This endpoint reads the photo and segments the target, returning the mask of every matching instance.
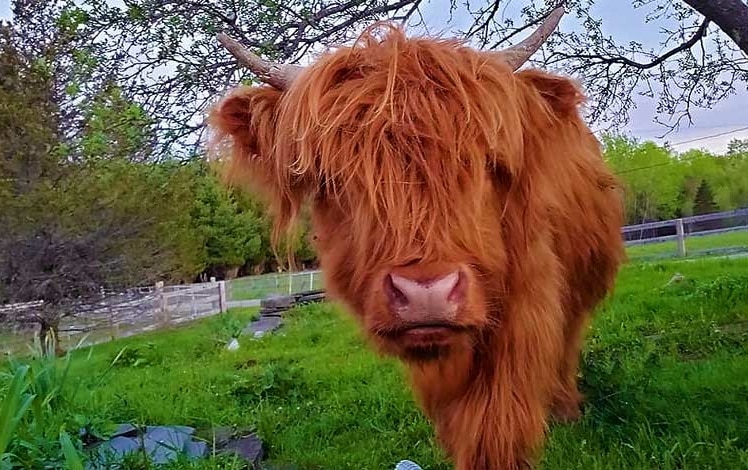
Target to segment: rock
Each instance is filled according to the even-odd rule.
[[[173,426],[175,427],[156,426],[152,427],[148,427],[145,435],[143,439],[145,451],[151,458],[153,463],[158,465],[167,463],[176,460],[179,454],[184,453],[187,449],[187,442],[191,439],[191,435],[194,429],[185,427]],[[190,457],[196,457],[191,455]]]
[[[262,441],[254,434],[250,434],[250,435],[229,441],[221,451],[221,453],[229,454],[233,453],[249,462],[253,466],[250,468],[259,468],[263,457],[263,450]]]
[[[667,287],[673,284],[682,282],[686,278],[680,273],[676,272],[668,282],[665,287]]]
[[[265,317],[251,323],[245,328],[244,333],[254,336],[256,338],[261,337],[268,332],[274,331],[278,329],[281,325],[281,317]]]
[[[215,446],[219,448],[222,447],[232,439],[234,435],[234,428],[227,426],[214,427],[211,432],[207,437],[210,441],[215,443]]]
[[[192,441],[193,428],[185,426],[148,426],[143,430],[129,424],[122,424],[117,430],[113,438],[98,445],[87,468],[111,468],[112,464],[117,464],[122,462],[129,453],[144,452],[153,464],[160,465],[175,461],[179,455],[185,455],[191,459],[202,458],[207,454],[208,448],[204,442]]]
[[[237,339],[236,338],[232,338],[230,342],[228,344],[226,348],[230,351],[235,351],[239,349],[240,345]]]
[[[118,428],[113,434],[112,437],[122,436],[133,437],[137,436],[138,428],[130,424],[121,424]]]
[[[99,462],[104,463],[122,461],[129,453],[137,452],[140,448],[139,442],[134,438],[118,436],[102,444],[97,447],[96,452]]]

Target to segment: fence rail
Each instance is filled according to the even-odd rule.
[[[682,257],[703,252],[716,253],[748,250],[748,234],[744,237],[724,237],[720,240],[713,238],[711,245],[707,242],[700,243],[701,247],[688,248],[688,238],[694,238],[723,235],[739,232],[748,231],[748,208],[736,210],[640,224],[627,226],[622,228],[622,234],[628,247],[661,244],[667,248],[658,253],[653,250],[640,250],[645,254],[659,257],[678,256]],[[674,246],[668,248],[667,242],[674,242]],[[635,251],[634,257],[639,257]]]
[[[84,314],[72,315],[63,319],[60,324],[59,343],[66,349],[81,345],[90,345],[172,326],[224,312],[231,308],[244,307],[259,307],[262,299],[270,295],[290,295],[322,288],[322,278],[321,271],[309,271],[298,273],[279,273],[241,278],[228,281],[214,281],[203,283],[165,286],[161,283],[129,290],[125,293],[101,292],[107,300],[94,308],[87,306]],[[38,326],[28,323],[13,322],[13,318],[43,307],[43,302],[29,302],[20,304],[0,305],[0,318],[10,318],[5,322],[0,322],[0,354],[23,350],[38,334]]]
[[[205,283],[165,286],[161,283],[151,286],[142,287],[122,293],[102,292],[102,302],[77,307],[81,313],[68,316],[61,320],[59,326],[59,342],[65,348],[71,348],[80,344],[89,345],[175,325],[224,312],[230,307],[226,294],[225,281],[213,281]],[[45,306],[39,302],[0,306],[0,318],[6,318],[5,322],[0,323],[0,352],[8,352],[17,351],[38,336],[38,328],[34,323],[14,321],[14,318],[31,317],[35,309],[41,309]]]

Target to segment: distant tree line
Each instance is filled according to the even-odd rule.
[[[748,140],[732,140],[725,155],[717,155],[704,150],[694,149],[684,152],[676,152],[666,146],[661,146],[649,141],[639,141],[631,137],[617,136],[605,136],[603,140],[606,160],[618,175],[624,185],[624,200],[627,224],[633,224],[677,218],[748,207]]]

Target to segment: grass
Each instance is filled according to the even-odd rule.
[[[298,308],[279,332],[258,340],[240,337],[241,348],[233,353],[223,348],[227,339],[257,311],[246,309],[165,331],[153,332],[76,351],[71,355],[69,376],[78,391],[56,412],[65,416],[44,446],[59,462],[70,455],[70,446],[60,446],[83,423],[105,434],[117,423],[187,424],[204,432],[214,426],[250,426],[266,441],[270,463],[295,465],[298,469],[391,469],[398,460],[408,458],[429,469],[451,469],[434,442],[432,429],[414,404],[397,361],[376,357],[363,342],[353,321],[333,305],[323,304]],[[748,468],[748,327],[748,259],[721,260],[705,259],[692,262],[668,262],[628,265],[621,273],[615,294],[602,306],[592,328],[584,353],[582,386],[587,398],[583,420],[572,425],[552,426],[541,469],[667,469]],[[241,468],[218,458],[202,463],[178,463],[173,468]],[[26,441],[34,414],[30,412],[18,428]],[[11,381],[0,379],[0,397]],[[676,272],[683,276],[680,282],[669,282]],[[69,433],[60,435],[60,425]]]
[[[686,248],[687,256],[691,257],[706,254],[716,250],[725,250],[748,251],[748,230],[718,234],[689,237],[686,238]],[[632,246],[627,249],[627,252],[632,259],[649,259],[661,257],[673,257],[677,256],[677,242],[673,241],[667,241],[665,242],[653,243],[644,245]]]

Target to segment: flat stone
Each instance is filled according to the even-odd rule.
[[[208,447],[206,442],[200,441],[189,441],[185,449],[185,452],[189,457],[194,459],[199,458],[205,457],[208,453]]]
[[[140,449],[140,444],[136,438],[118,436],[97,446],[96,451],[96,460],[100,463],[120,462],[129,454],[136,452]]]
[[[250,435],[237,439],[228,442],[221,452],[224,453],[233,453],[246,460],[254,466],[254,468],[258,468],[263,458],[263,452],[262,441],[254,434],[250,434]]]
[[[255,337],[260,337],[269,332],[275,331],[280,327],[282,322],[280,317],[265,317],[251,323],[244,329],[244,333],[251,335]]]
[[[136,452],[145,452],[153,464],[160,465],[175,461],[179,455],[185,455],[193,459],[206,456],[208,448],[204,442],[192,441],[192,435],[196,429],[186,426],[147,426],[141,436],[138,428],[129,424],[124,424],[119,426],[113,438],[96,446],[94,460],[86,468],[99,468],[98,465],[104,465],[104,468],[110,468],[109,464],[120,463],[128,454]]]

